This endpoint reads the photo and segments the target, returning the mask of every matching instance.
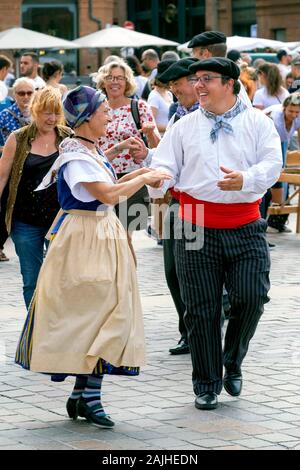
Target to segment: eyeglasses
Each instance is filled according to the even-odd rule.
[[[113,81],[122,82],[126,80],[126,78],[125,77],[120,75],[118,76],[107,75],[109,76],[105,77],[105,81],[111,82]]]
[[[228,79],[231,77],[223,76],[205,75],[201,77],[192,77],[188,80],[195,85],[199,83],[207,85],[212,80],[215,78],[221,78]]]
[[[31,91],[20,91],[15,93],[17,94],[17,95],[21,97],[24,97],[26,95],[30,96],[35,92]]]

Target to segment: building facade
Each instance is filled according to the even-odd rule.
[[[275,39],[285,41],[296,41],[300,40],[300,32],[299,28],[300,22],[300,0],[285,0],[284,2],[281,0],[256,0],[257,23],[259,32],[265,32],[267,38]]]
[[[250,36],[255,34],[259,37],[290,41],[300,40],[299,30],[300,12],[300,0],[294,0],[239,0],[127,0],[128,18],[134,22],[137,30],[175,40],[182,43],[204,30],[219,30],[229,35]]]
[[[116,21],[115,10],[120,16],[122,10],[116,1],[111,0],[5,0],[0,0],[1,15],[0,16],[0,31],[14,27],[22,27],[44,33],[70,40],[92,33],[109,25]],[[61,60],[64,64],[66,72],[74,71],[84,74],[97,70],[99,59],[99,51],[92,49],[85,49],[79,51],[75,50],[69,51],[42,51],[41,62],[53,58]],[[14,55],[8,51],[2,51],[10,56]],[[39,46],[33,45],[32,49]]]

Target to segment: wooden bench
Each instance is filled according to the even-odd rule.
[[[288,151],[287,156],[286,165],[279,179],[279,181],[288,183],[297,186],[293,193],[281,204],[277,206],[273,206],[269,207],[268,211],[268,215],[275,215],[297,213],[296,229],[296,233],[300,233],[300,151]],[[297,197],[298,199],[297,204],[290,204],[291,200],[295,199]]]

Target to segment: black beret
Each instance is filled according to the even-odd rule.
[[[183,77],[191,75],[191,72],[188,67],[199,60],[195,58],[185,58],[177,61],[173,63],[160,75],[160,79],[159,80],[163,83],[167,83],[172,80],[176,80]]]
[[[241,57],[241,53],[237,50],[236,50],[233,49],[228,52],[226,57],[231,60],[235,62],[237,62]]]
[[[200,47],[204,47],[209,45],[222,43],[226,43],[226,36],[224,33],[217,31],[207,31],[193,37],[191,41],[188,44],[188,48]]]
[[[157,65],[157,73],[155,77],[157,80],[161,81],[161,75],[173,64],[177,62],[175,59],[169,59],[161,61]]]
[[[199,70],[211,71],[213,72],[220,73],[221,75],[229,77],[237,80],[240,74],[240,70],[238,66],[231,60],[227,58],[219,57],[213,57],[211,58],[202,60],[195,63],[190,66],[189,69],[192,74]]]

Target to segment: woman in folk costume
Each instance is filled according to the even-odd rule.
[[[60,155],[38,189],[48,187],[56,175],[59,201],[63,212],[52,232],[52,241],[38,279],[36,291],[17,349],[16,362],[25,368],[35,371],[50,374],[53,381],[62,381],[69,375],[76,376],[75,388],[67,402],[67,411],[70,418],[76,419],[78,415],[101,427],[113,427],[114,423],[104,411],[101,402],[101,386],[104,374],[138,375],[140,366],[144,364],[144,337],[142,313],[133,257],[129,247],[126,232],[112,209],[121,197],[130,197],[145,184],[159,186],[168,176],[144,167],[117,181],[113,169],[97,145],[99,136],[104,136],[109,119],[106,98],[104,94],[89,87],[81,86],[67,93],[63,103],[66,120],[74,130],[74,135],[64,140],[60,147]]]

